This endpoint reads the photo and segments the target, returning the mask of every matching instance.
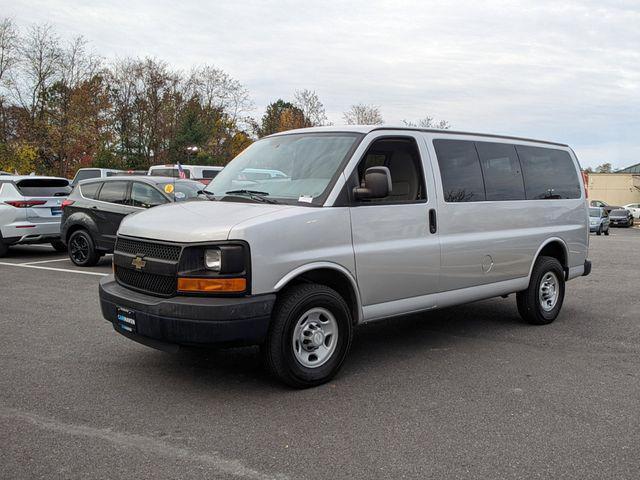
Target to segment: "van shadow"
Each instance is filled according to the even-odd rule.
[[[351,376],[365,374],[369,370],[376,370],[388,360],[414,355],[419,355],[454,344],[468,338],[496,339],[527,327],[518,315],[513,297],[507,300],[496,299],[440,310],[387,319],[361,326],[356,331],[350,354],[336,381],[348,381]],[[222,386],[226,389],[238,388],[244,391],[271,389],[286,389],[267,374],[257,347],[214,349],[183,348],[176,354],[167,356],[160,362],[154,362],[154,367],[165,371],[159,373],[179,377],[183,381],[192,381],[204,388],[215,389]]]

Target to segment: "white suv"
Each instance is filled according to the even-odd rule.
[[[57,251],[66,251],[65,245],[60,241],[60,220],[62,213],[63,202],[71,191],[68,179],[53,177],[23,176],[0,176],[0,257],[6,254],[9,246],[17,244],[50,243]]]

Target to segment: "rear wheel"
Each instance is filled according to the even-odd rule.
[[[604,235],[606,236],[609,236],[609,232],[610,228],[609,227],[604,231]]]
[[[268,334],[262,349],[268,368],[275,377],[292,387],[303,388],[315,386],[330,380],[339,370],[345,359],[352,341],[353,328],[350,310],[342,297],[334,290],[325,286],[316,284],[295,285],[282,293],[274,309]]]
[[[559,261],[552,257],[541,256],[536,261],[527,290],[517,293],[517,305],[519,313],[523,319],[529,323],[537,325],[549,324],[556,319],[562,306],[565,290],[564,272]]]
[[[58,252],[63,252],[67,251],[67,248],[65,244],[60,240],[54,240],[50,242],[51,246]]]
[[[95,245],[91,236],[87,230],[78,230],[73,232],[68,241],[68,250],[71,261],[76,265],[84,267],[95,265],[100,257],[95,249]]]
[[[596,233],[596,235],[600,236],[602,234],[603,228],[602,230],[602,226],[601,224]]]
[[[0,258],[5,256],[7,254],[9,247],[7,244],[3,243],[1,237],[0,239]]]

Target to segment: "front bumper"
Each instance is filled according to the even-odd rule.
[[[266,336],[274,303],[276,298],[275,294],[227,298],[180,296],[169,298],[161,298],[133,291],[123,287],[111,275],[102,279],[99,286],[100,303],[103,316],[112,323],[116,331],[135,341],[156,348],[167,350],[175,349],[177,345],[245,345],[260,344]],[[117,307],[125,308],[135,313],[136,333],[130,333],[121,329],[117,320]]]

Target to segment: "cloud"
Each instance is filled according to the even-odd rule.
[[[635,0],[562,2],[548,0],[507,2],[502,0],[445,2],[427,1],[400,2],[368,1],[342,2],[257,1],[175,2],[162,1],[92,2],[73,0],[15,0],[1,9],[21,25],[49,21],[65,36],[84,35],[103,56],[156,56],[184,70],[195,64],[214,63],[250,87],[259,115],[266,104],[279,97],[290,98],[297,87],[315,89],[325,104],[331,120],[340,124],[343,112],[354,102],[378,104],[387,122],[395,123],[428,115],[449,120],[455,128],[536,137],[570,143],[578,152],[585,151],[584,166],[608,161],[618,168],[638,161],[640,121],[640,6]]]

